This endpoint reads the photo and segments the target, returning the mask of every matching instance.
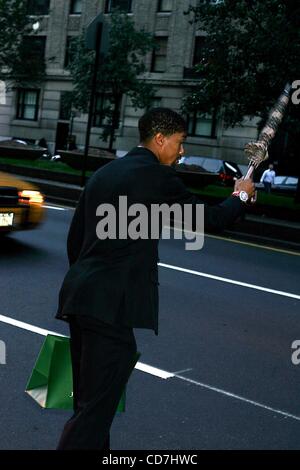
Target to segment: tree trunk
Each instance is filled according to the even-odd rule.
[[[110,152],[111,150],[112,152],[114,143],[115,137],[115,132],[119,125],[119,110],[121,101],[121,97],[117,97],[114,101],[114,107],[113,112],[111,125],[111,129],[109,141],[109,146],[108,148]]]

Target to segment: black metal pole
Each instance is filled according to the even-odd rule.
[[[85,186],[86,176],[87,160],[88,156],[89,144],[91,131],[94,108],[95,97],[97,82],[98,66],[99,68],[100,51],[102,32],[102,23],[97,24],[96,51],[93,74],[91,92],[89,108],[88,119],[86,134],[85,148],[84,152],[82,169],[81,186],[83,187]]]
[[[72,136],[73,128],[73,124],[74,116],[73,111],[71,111],[70,124],[68,139],[68,143],[67,150],[70,150],[70,143]]]

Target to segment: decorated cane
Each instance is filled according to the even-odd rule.
[[[247,143],[244,150],[249,162],[248,169],[244,179],[251,179],[253,176],[254,170],[264,161],[268,159],[268,147],[271,141],[274,137],[285,113],[290,97],[291,86],[288,82],[275,105],[272,109],[265,125],[259,135],[258,141]]]

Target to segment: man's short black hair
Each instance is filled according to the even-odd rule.
[[[168,136],[172,135],[176,133],[187,132],[187,126],[185,121],[181,115],[171,109],[158,107],[151,109],[145,114],[141,117],[138,124],[140,135],[140,142],[147,142],[158,133],[162,133],[163,135]]]

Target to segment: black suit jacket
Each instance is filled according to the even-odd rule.
[[[161,164],[152,152],[139,146],[122,158],[117,159],[98,170],[89,181],[80,199],[72,221],[68,237],[67,248],[70,268],[65,277],[60,291],[57,318],[66,319],[72,315],[86,315],[111,324],[120,324],[133,327],[154,329],[157,335],[158,329],[158,240],[148,239],[133,240],[129,239],[99,240],[96,234],[96,226],[100,219],[96,216],[97,207],[104,203],[112,204],[117,209],[120,195],[127,195],[128,204],[141,203],[146,205],[168,203],[192,204],[193,208],[202,201],[195,195],[188,191],[178,176],[174,168]],[[205,206],[205,228],[223,229],[243,213],[243,205],[237,197],[230,197],[218,206]]]

